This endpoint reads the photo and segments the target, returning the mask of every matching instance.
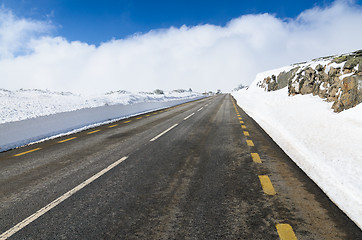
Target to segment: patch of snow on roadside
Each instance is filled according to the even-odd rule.
[[[17,91],[11,91],[3,89],[0,89],[0,124],[5,123],[54,114],[62,112],[66,112],[73,111],[85,108],[90,108],[120,104],[126,105],[144,102],[152,102],[169,101],[181,99],[189,99],[201,96],[201,94],[193,92],[168,92],[164,94],[140,93],[135,94],[124,91],[112,92],[107,94],[86,96],[78,95],[68,92],[53,92],[46,90],[26,90],[22,89]]]
[[[258,81],[272,74],[278,75],[279,69],[258,74],[254,82],[248,90],[244,89],[232,93],[240,107],[256,120],[260,125],[274,140],[316,184],[362,229],[362,189],[360,185],[362,181],[362,150],[361,146],[362,138],[362,104],[337,114],[330,110],[332,103],[325,102],[317,96],[305,95],[288,96],[287,87],[277,91],[267,93],[255,85]],[[336,67],[339,65],[331,64],[330,66]]]

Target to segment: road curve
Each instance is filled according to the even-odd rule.
[[[286,239],[362,239],[362,231],[329,200],[326,196],[288,157],[258,125],[236,105],[230,95],[219,95],[167,109],[135,117],[75,134],[0,153],[0,235],[0,239]]]

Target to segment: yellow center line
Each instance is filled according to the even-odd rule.
[[[89,132],[86,134],[92,134],[100,131],[102,130],[97,130]]]
[[[156,112],[152,114],[154,114],[155,115],[159,113]]]
[[[289,224],[276,224],[277,231],[281,240],[297,240],[297,238],[292,228]]]
[[[128,123],[132,121],[133,120],[127,120],[129,121],[125,121],[124,123]]]
[[[37,149],[33,149],[28,151],[13,155],[14,156],[19,156],[29,153],[42,149],[40,148],[35,148]]]
[[[255,163],[262,163],[261,159],[258,153],[251,153],[252,158]]]
[[[242,130],[243,129],[246,129],[246,126],[245,125],[241,125]]]
[[[141,117],[139,117],[135,119],[137,119],[138,120],[143,118]]]
[[[244,124],[244,122],[242,121],[239,122],[242,124]]]
[[[149,117],[151,115],[149,114],[148,114],[144,117]]]
[[[237,118],[240,120],[242,120],[242,118],[240,117]]]
[[[58,143],[61,143],[69,141],[77,138],[78,137],[71,137],[73,138],[69,138],[64,140],[58,141]]]
[[[118,126],[118,124],[113,124],[115,125],[108,126],[108,128],[112,128]]]
[[[264,193],[268,195],[275,195],[276,193],[272,184],[268,176],[266,175],[260,175],[259,177]]]
[[[243,131],[243,134],[246,136],[250,136],[249,132],[247,131]]]
[[[252,140],[246,140],[248,146],[252,146],[250,147],[254,146],[254,144]]]

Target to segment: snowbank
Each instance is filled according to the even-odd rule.
[[[332,103],[328,103],[316,96],[304,95],[288,96],[288,87],[272,92],[267,92],[256,86],[257,82],[272,74],[278,75],[279,72],[290,69],[290,67],[283,68],[258,74],[255,80],[249,88],[232,93],[238,104],[242,108],[259,123],[259,124],[274,140],[319,187],[362,229],[362,189],[361,185],[362,179],[362,104],[357,105],[356,107],[337,114],[331,110]]]
[[[184,92],[185,93],[171,93],[162,95],[144,94],[114,93],[93,97],[85,97],[68,93],[55,93],[37,90],[12,92],[4,90],[0,90],[0,104],[1,108],[0,117],[3,123],[0,124],[0,151],[4,151],[13,148],[21,146],[44,139],[81,130],[105,123],[156,110],[173,106],[205,97],[200,94]]]
[[[124,91],[111,92],[106,94],[93,95],[89,96],[78,95],[68,92],[53,92],[46,90],[26,90],[22,89],[17,91],[11,91],[3,89],[0,89],[0,124],[8,122],[24,120],[25,119],[49,115],[63,112],[67,112],[85,108],[90,108],[120,104],[126,105],[144,102],[161,102],[184,99],[190,99],[201,96],[201,94],[193,92],[167,92],[164,94],[140,93],[136,94]]]

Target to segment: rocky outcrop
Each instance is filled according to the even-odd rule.
[[[273,91],[281,89],[288,86],[288,94],[292,96],[299,94],[310,94],[317,95],[321,98],[329,102],[333,102],[332,108],[336,113],[353,107],[362,102],[362,50],[336,57],[330,57],[313,60],[312,62],[294,65],[294,68],[287,72],[281,72],[278,76],[272,75],[257,83],[258,86],[263,88],[267,91]]]

